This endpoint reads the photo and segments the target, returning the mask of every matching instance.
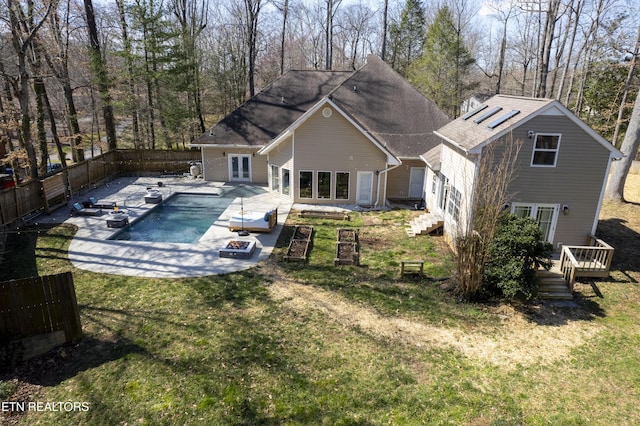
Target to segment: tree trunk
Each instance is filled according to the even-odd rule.
[[[138,105],[134,79],[134,67],[132,55],[132,45],[128,33],[128,28],[124,6],[124,0],[116,0],[121,25],[122,37],[125,51],[127,67],[127,81],[129,94],[128,107],[132,122],[133,139],[134,147],[137,147],[140,142],[139,126]]]
[[[84,0],[84,5],[87,21],[88,33],[90,41],[90,59],[94,75],[97,81],[97,87],[101,99],[103,116],[107,141],[108,151],[117,149],[117,140],[115,126],[115,120],[113,112],[108,73],[100,45],[92,0]]]
[[[386,59],[387,34],[388,28],[388,10],[389,0],[384,0],[383,19],[383,25],[381,53],[381,58],[384,62]]]
[[[20,107],[21,123],[19,133],[20,146],[24,149],[27,155],[28,164],[27,175],[28,179],[38,179],[38,165],[36,153],[33,143],[31,133],[31,123],[29,87],[29,82],[30,78],[27,67],[26,56],[36,30],[41,24],[35,26],[25,21],[25,14],[20,5],[13,2],[13,0],[9,0],[7,5],[8,7],[12,39],[11,39],[17,58],[18,76],[15,90],[17,94]],[[28,5],[31,9],[34,4],[30,2]]]
[[[67,32],[71,31],[69,20],[69,4],[67,0],[65,22],[63,26],[60,25],[60,18],[57,11],[51,14],[50,24],[56,49],[54,52],[55,60],[53,60],[48,50],[42,48],[41,52],[60,85],[61,85],[65,102],[68,123],[71,135],[70,142],[72,161],[76,162],[80,162],[84,161],[84,151],[82,147],[82,139],[71,83],[68,66],[68,56],[69,40],[68,33],[64,37],[61,28],[64,27]]]
[[[560,0],[549,0],[549,8],[546,14],[546,20],[545,25],[539,58],[540,64],[538,70],[536,97],[547,97],[547,80],[549,72],[551,53],[554,35],[556,21]]]
[[[617,140],[619,135],[620,127],[622,123],[623,119],[623,115],[626,104],[626,102],[630,87],[633,77],[638,56],[640,52],[640,25],[638,28],[638,36],[635,47],[633,52],[631,61],[629,65],[629,69],[627,77],[625,83],[622,99],[620,105],[612,142],[614,146],[617,144]]]
[[[571,36],[568,49],[569,54],[566,62],[563,69],[558,88],[556,98],[557,100],[561,100],[570,66],[571,60],[571,55],[572,55],[576,37],[581,14],[584,3],[584,0],[579,0],[577,5],[574,11],[575,16],[575,20],[573,22],[573,27],[571,32]],[[579,58],[576,58],[576,64],[579,60]],[[565,106],[567,105],[565,102]]]
[[[282,28],[281,38],[280,61],[280,75],[283,75],[285,67],[284,65],[285,61],[285,54],[286,32],[286,28],[289,9],[289,0],[284,0],[284,3],[282,11],[283,15]]]
[[[624,194],[624,189],[627,176],[634,159],[637,154],[640,143],[640,94],[636,98],[633,110],[624,140],[620,149],[625,157],[613,164],[613,169],[605,193],[605,198],[610,200],[619,201],[625,201]]]

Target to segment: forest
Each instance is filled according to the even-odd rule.
[[[363,64],[369,54],[377,54],[452,117],[459,116],[462,103],[471,97],[481,99],[496,93],[555,98],[619,148],[628,126],[640,83],[637,62],[640,43],[640,21],[634,0],[179,0],[82,0],[4,0],[0,9],[2,32],[0,48],[0,155],[3,168],[12,172],[15,181],[41,178],[54,168],[85,160],[86,156],[119,148],[152,149],[188,149],[188,143],[279,76],[292,69],[355,70]]]

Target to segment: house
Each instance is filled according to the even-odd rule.
[[[460,114],[463,115],[469,112],[474,110],[480,106],[488,99],[492,96],[484,93],[477,93],[470,96],[464,100],[460,106]]]
[[[442,143],[425,152],[422,157],[428,167],[425,182],[426,207],[444,220],[444,233],[451,235],[468,225],[473,186],[480,158],[490,145],[498,141],[521,144],[516,161],[516,171],[508,191],[510,198],[504,207],[517,215],[533,217],[543,230],[544,236],[559,251],[562,246],[584,245],[588,235],[595,235],[598,219],[611,162],[622,157],[622,153],[585,124],[556,100],[497,95],[485,101],[480,106],[435,131]]]
[[[266,184],[269,190],[285,195],[296,203],[358,205],[372,207],[384,206],[388,199],[423,200],[425,165],[420,155],[441,142],[433,132],[451,119],[433,103],[423,96],[379,57],[370,54],[365,65],[354,72],[309,70],[289,71],[227,116],[190,145],[202,150],[202,171],[205,180]]]

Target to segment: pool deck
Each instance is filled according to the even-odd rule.
[[[277,240],[291,208],[291,200],[280,195],[268,192],[263,187],[246,184],[228,184],[184,177],[122,177],[71,199],[69,205],[94,197],[100,202],[115,201],[119,209],[128,212],[130,222],[143,215],[156,205],[145,203],[144,196],[148,187],[159,190],[164,199],[177,192],[236,195],[234,200],[196,244],[107,240],[120,229],[107,227],[108,209],[100,216],[70,216],[70,208],[60,208],[48,216],[41,216],[35,221],[42,223],[71,223],[78,226],[78,230],[70,244],[68,252],[70,261],[78,268],[98,273],[144,277],[177,278],[215,275],[245,270],[268,258]],[[278,207],[278,224],[271,233],[252,233],[245,237],[239,237],[237,232],[230,232],[227,227],[229,218],[241,210],[241,201],[245,211],[265,211]],[[225,258],[219,256],[219,249],[224,247],[230,239],[256,241],[256,248],[250,259]]]

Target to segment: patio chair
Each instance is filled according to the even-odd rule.
[[[89,197],[89,207],[101,209],[112,209],[116,206],[116,202],[110,201],[106,201],[100,202],[94,197]]]
[[[84,207],[79,203],[73,203],[71,210],[71,215],[78,216],[98,216],[102,215],[102,209],[98,208],[88,208]]]

